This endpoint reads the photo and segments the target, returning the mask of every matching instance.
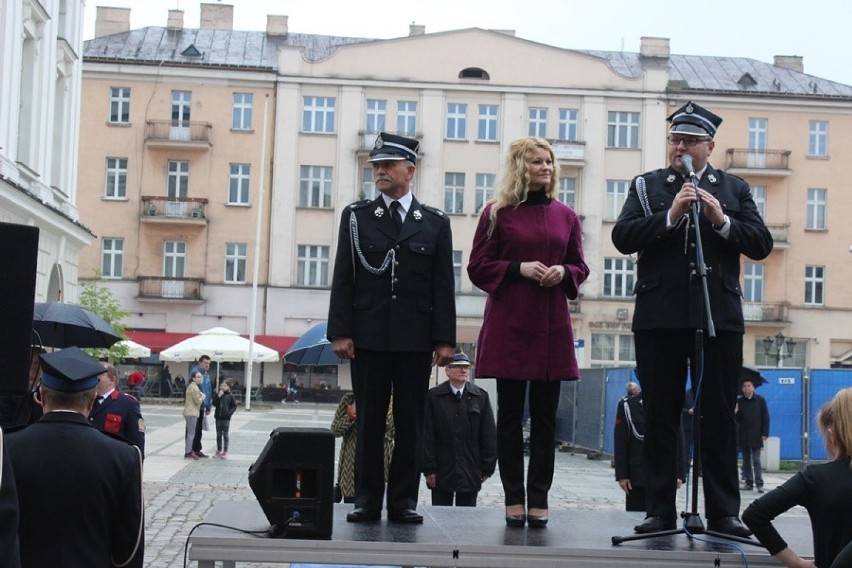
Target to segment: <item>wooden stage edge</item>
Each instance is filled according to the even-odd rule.
[[[607,510],[551,509],[549,525],[546,529],[506,528],[501,508],[489,507],[465,508],[421,506],[418,510],[424,517],[424,525],[403,525],[389,522],[384,518],[379,523],[359,524],[346,523],[345,517],[352,505],[334,505],[332,540],[291,539],[249,535],[237,530],[208,526],[198,527],[190,538],[189,558],[200,568],[213,568],[218,560],[226,568],[234,568],[240,562],[265,563],[294,563],[396,566],[494,568],[605,567],[658,568],[662,566],[720,566],[780,566],[761,546],[733,543],[703,534],[691,539],[684,535],[667,536],[612,545],[612,536],[631,536],[633,526],[643,518],[644,514]],[[205,521],[246,531],[265,531],[270,525],[256,501],[221,502],[212,509]],[[810,522],[806,514],[793,512],[778,518],[776,526],[789,545],[802,555],[813,557]]]

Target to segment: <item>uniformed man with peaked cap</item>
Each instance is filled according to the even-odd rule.
[[[144,545],[141,455],[136,447],[93,428],[86,419],[93,404],[98,377],[104,367],[77,347],[71,347],[41,356],[43,374],[39,394],[45,413],[37,422],[7,435],[8,449],[15,473],[20,509],[20,526],[19,531],[21,563],[24,567],[60,566],[69,568],[99,566],[142,566]]]
[[[737,379],[742,362],[744,326],[739,278],[741,254],[757,262],[769,256],[774,242],[757,209],[747,182],[715,168],[709,163],[721,117],[690,100],[667,118],[671,125],[667,138],[669,167],[642,174],[634,179],[612,235],[613,243],[622,254],[637,255],[633,328],[638,373],[642,378],[646,431],[642,458],[646,469],[646,520],[635,527],[636,532],[647,533],[676,528],[677,432],[684,398],[687,370],[691,363],[693,385],[701,378],[701,453],[707,526],[712,531],[741,536],[751,534],[739,519],[740,499],[737,472],[736,428],[733,411],[738,389]],[[710,338],[696,253],[698,231],[701,237],[715,337]],[[697,188],[682,161],[690,156]],[[702,330],[703,353],[696,352],[697,331]],[[697,226],[690,212],[695,202],[699,203]]]
[[[442,366],[452,360],[455,341],[455,301],[450,220],[439,210],[420,203],[408,189],[415,173],[419,144],[417,140],[382,132],[369,156],[379,197],[350,204],[342,214],[332,284],[327,332],[336,355],[352,360],[352,384],[358,410],[356,425],[356,484],[355,507],[347,516],[349,522],[370,522],[379,520],[385,491],[383,461],[385,416],[392,391],[395,444],[387,484],[387,516],[392,522],[421,523],[423,518],[415,511],[418,495],[425,398],[433,360]]]

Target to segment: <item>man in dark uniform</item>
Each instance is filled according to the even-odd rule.
[[[20,527],[19,532],[21,563],[24,567],[142,566],[144,545],[141,455],[138,449],[126,442],[97,431],[88,422],[87,417],[94,402],[98,375],[104,370],[96,361],[75,346],[41,356],[43,375],[39,393],[45,413],[37,422],[7,435],[6,441],[15,473],[20,510]]]
[[[617,482],[626,495],[626,511],[645,511],[646,503],[645,478],[642,464],[643,444],[645,429],[644,408],[639,385],[635,382],[628,382],[626,386],[627,395],[618,401],[614,432],[614,454],[615,476]]]
[[[19,513],[16,484],[7,448],[4,442],[4,433],[0,428],[0,558],[5,566],[9,568],[20,568],[20,561],[18,537]]]
[[[736,420],[738,425],[737,440],[743,455],[743,466],[742,470],[744,479],[743,489],[752,490],[756,484],[758,493],[764,493],[763,487],[764,483],[761,466],[761,451],[765,442],[769,437],[770,417],[766,400],[755,392],[755,383],[750,378],[741,381],[742,396],[738,398],[736,408]]]
[[[742,357],[744,327],[739,279],[741,253],[754,260],[765,259],[772,250],[773,240],[758,212],[746,181],[715,169],[707,162],[714,148],[713,138],[722,119],[691,101],[669,116],[668,168],[645,173],[633,180],[624,207],[612,232],[613,243],[622,254],[637,254],[636,300],[633,324],[637,369],[642,378],[646,423],[644,454],[647,478],[647,518],[634,529],[641,534],[676,528],[677,433],[684,396],[687,370],[691,364],[693,380],[700,379],[701,453],[708,529],[740,536],[751,534],[739,519],[740,496],[738,488],[736,434],[734,408]],[[700,210],[698,221],[706,267],[711,313],[715,326],[715,338],[704,337],[702,354],[696,352],[696,330],[707,330],[704,298],[696,258],[696,228],[689,210],[696,201]],[[694,186],[681,158],[690,155],[698,187]]]
[[[381,132],[370,154],[376,188],[382,193],[376,200],[351,203],[342,214],[333,276],[327,334],[338,357],[352,359],[352,384],[358,410],[356,424],[356,484],[355,507],[346,517],[351,523],[379,520],[384,496],[383,454],[385,418],[392,391],[394,399],[395,444],[387,484],[387,517],[394,522],[422,523],[422,516],[415,511],[418,495],[424,411],[431,364],[445,365],[452,360],[455,341],[455,306],[451,227],[442,211],[419,203],[408,190],[416,170],[418,141]]]
[[[97,397],[94,405],[89,415],[89,421],[98,430],[121,436],[139,448],[144,461],[145,439],[145,424],[141,414],[140,404],[136,398],[129,394],[120,392],[117,387],[118,376],[117,369],[108,362],[100,362],[104,370],[98,377],[98,381],[96,389]]]

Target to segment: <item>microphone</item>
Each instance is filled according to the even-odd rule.
[[[680,158],[682,164],[686,170],[690,178],[695,177],[695,173],[691,156],[687,154],[683,154]]]

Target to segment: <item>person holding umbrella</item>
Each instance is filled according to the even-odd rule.
[[[764,493],[761,463],[761,452],[764,441],[768,439],[770,419],[766,400],[761,396],[755,393],[755,387],[763,382],[750,375],[745,375],[741,382],[741,389],[744,396],[739,397],[735,409],[735,416],[738,428],[737,433],[737,442],[743,456],[743,468],[744,484],[741,489],[752,490],[756,484],[758,493]]]

